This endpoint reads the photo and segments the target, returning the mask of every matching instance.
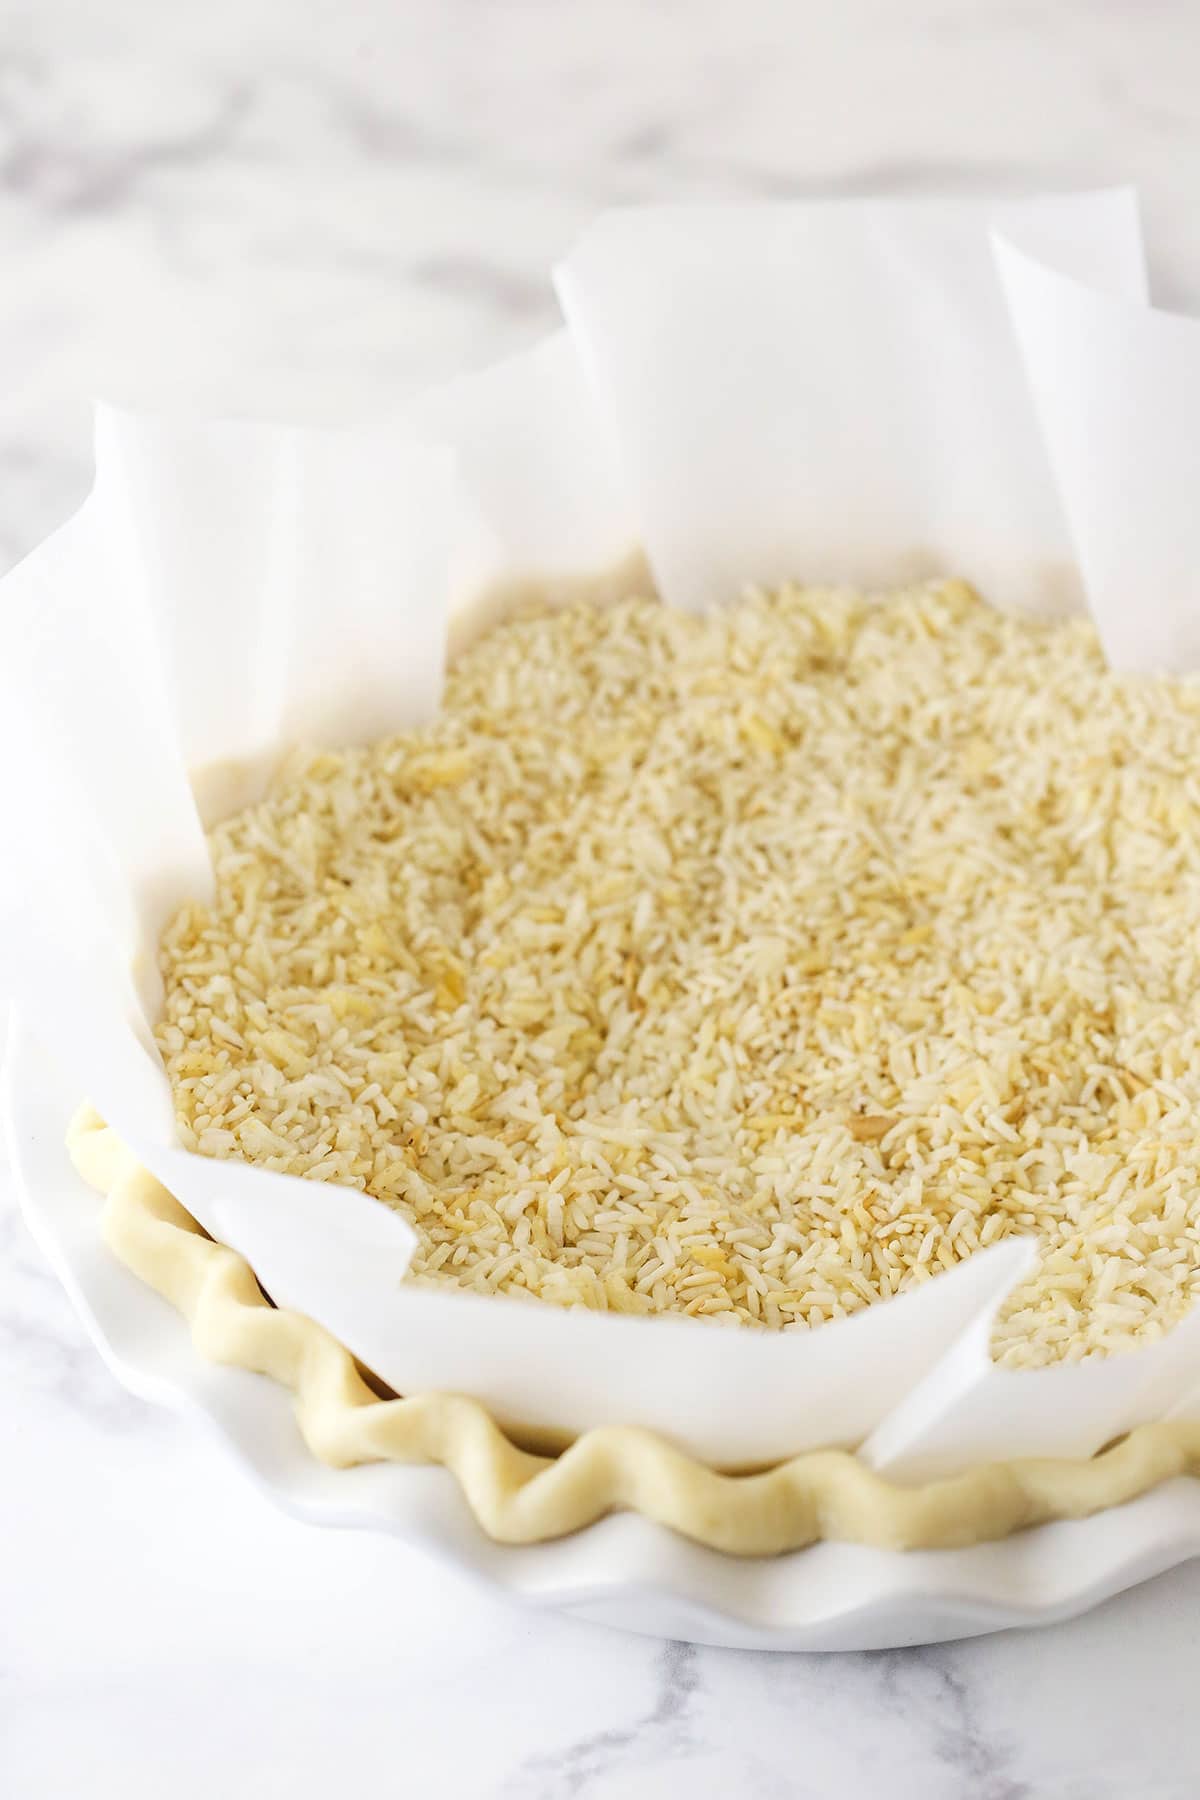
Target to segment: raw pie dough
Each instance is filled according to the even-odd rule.
[[[509,1440],[481,1405],[447,1393],[381,1400],[361,1376],[350,1352],[310,1318],[271,1306],[243,1257],[206,1236],[194,1220],[121,1143],[90,1106],[82,1108],[69,1129],[68,1148],[80,1176],[106,1196],[102,1227],[109,1247],[132,1272],[171,1302],[189,1320],[196,1349],[212,1360],[269,1375],[292,1389],[300,1431],[315,1457],[334,1468],[381,1461],[442,1465],[454,1474],[481,1528],[500,1543],[529,1544],[565,1536],[615,1511],[630,1509],[710,1548],[742,1556],[770,1556],[832,1538],[892,1549],[951,1548],[992,1540],[1049,1520],[1081,1518],[1133,1499],[1166,1479],[1200,1472],[1200,1421],[1144,1425],[1090,1460],[1026,1459],[978,1466],[951,1478],[912,1487],[891,1484],[846,1451],[809,1452],[756,1475],[721,1475],[643,1429],[609,1427],[589,1431],[555,1459],[528,1453]]]

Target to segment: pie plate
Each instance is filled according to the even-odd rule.
[[[568,1538],[532,1547],[496,1545],[477,1526],[453,1477],[443,1469],[377,1464],[336,1471],[315,1461],[303,1443],[287,1391],[266,1377],[204,1361],[194,1349],[182,1317],[110,1254],[99,1233],[99,1197],[77,1176],[65,1148],[66,1128],[80,1096],[14,1014],[3,1078],[3,1110],[7,1147],[24,1215],[106,1363],[124,1387],[146,1400],[207,1421],[219,1443],[280,1509],[312,1525],[387,1532],[534,1605],[628,1631],[721,1646],[773,1650],[863,1650],[933,1642],[1068,1618],[1200,1552],[1200,1483],[1183,1477],[1086,1520],[1051,1524],[968,1549],[901,1553],[828,1542],[773,1559],[740,1559],[702,1548],[634,1515],[618,1514]]]

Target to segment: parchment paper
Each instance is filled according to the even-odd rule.
[[[1154,1348],[1080,1366],[1017,1374],[995,1369],[986,1352],[992,1316],[1034,1255],[1029,1243],[1005,1242],[905,1297],[817,1331],[771,1335],[689,1321],[616,1318],[418,1287],[403,1280],[414,1240],[399,1217],[354,1191],[194,1157],[177,1146],[165,1076],[153,1046],[156,938],[176,905],[209,889],[201,810],[250,792],[290,744],[359,741],[429,718],[439,702],[448,633],[491,592],[539,579],[562,588],[622,568],[640,542],[668,603],[704,607],[781,578],[892,584],[918,572],[963,574],[999,604],[1044,610],[1087,601],[1117,667],[1191,669],[1200,665],[1200,325],[1155,314],[1147,303],[1135,204],[1124,191],[1020,203],[867,202],[624,213],[599,220],[557,273],[568,328],[531,352],[430,396],[403,421],[345,432],[98,414],[96,487],[79,515],[1,583],[0,731],[6,859],[0,874],[0,977],[29,1023],[113,1125],[207,1229],[248,1255],[268,1293],[322,1321],[398,1392],[438,1388],[474,1393],[506,1421],[562,1437],[601,1422],[640,1422],[729,1467],[764,1461],[824,1443],[860,1444],[877,1466],[920,1476],[990,1455],[1052,1450],[1086,1453],[1140,1420],[1199,1403],[1200,1325],[1193,1319]]]

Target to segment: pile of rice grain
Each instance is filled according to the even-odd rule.
[[[267,800],[215,830],[216,903],[182,911],[162,942],[166,1011],[158,1031],[185,1143],[201,1152],[362,1188],[403,1213],[419,1231],[418,1277],[625,1312],[672,1311],[775,1328],[813,1326],[909,1288],[1012,1232],[1037,1234],[1041,1265],[1005,1309],[994,1350],[1009,1365],[1071,1359],[1162,1334],[1200,1288],[1200,1014],[1200,686],[1109,674],[1090,624],[1036,624],[999,614],[955,582],[879,596],[792,587],[699,619],[646,600],[512,620],[478,642],[453,670],[437,723],[365,749],[293,759]]]

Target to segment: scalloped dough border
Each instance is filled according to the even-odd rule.
[[[311,1453],[334,1468],[381,1461],[444,1466],[455,1476],[479,1525],[493,1540],[512,1545],[539,1543],[581,1530],[614,1510],[632,1510],[703,1545],[734,1555],[764,1557],[799,1549],[826,1538],[900,1550],[962,1547],[1049,1521],[1080,1518],[1129,1501],[1173,1476],[1200,1474],[1200,1421],[1144,1425],[1090,1460],[1027,1459],[977,1466],[957,1476],[912,1487],[890,1483],[846,1451],[807,1452],[760,1474],[725,1475],[695,1461],[646,1429],[609,1427],[589,1431],[554,1459],[526,1452],[509,1440],[478,1401],[442,1392],[382,1400],[366,1383],[349,1351],[309,1317],[271,1306],[244,1258],[211,1238],[85,1105],[72,1122],[66,1142],[81,1177],[104,1195],[103,1237],[120,1261],[185,1315],[197,1350],[209,1359],[268,1375],[292,1390],[299,1427]]]

